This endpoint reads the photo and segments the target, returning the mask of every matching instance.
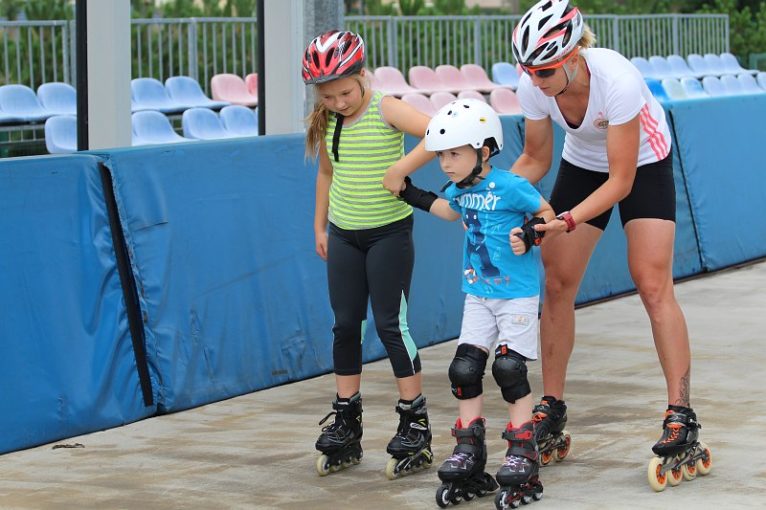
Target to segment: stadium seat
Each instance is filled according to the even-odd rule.
[[[447,104],[457,99],[455,95],[449,92],[440,91],[432,94],[429,98],[434,107],[437,111]]]
[[[654,55],[649,57],[649,62],[652,68],[655,72],[655,78],[661,79],[666,78],[680,78],[681,76],[677,75],[668,62],[664,57]]]
[[[641,73],[644,78],[657,78],[656,73],[652,66],[648,60],[642,57],[634,57],[630,59],[633,64]]]
[[[458,93],[457,98],[460,99],[475,99],[486,103],[487,101],[483,94],[475,90],[465,90]]]
[[[518,98],[514,92],[508,89],[501,88],[493,90],[490,94],[490,98],[489,102],[493,109],[500,114],[514,115],[523,113],[522,112]]]
[[[46,150],[51,154],[60,154],[77,152],[77,124],[76,117],[71,115],[52,116],[46,120],[44,128]]]
[[[709,97],[708,93],[703,89],[702,84],[698,79],[689,77],[681,78],[681,86],[683,87],[687,97],[691,99],[692,98],[698,98]]]
[[[247,89],[248,93],[258,98],[258,73],[250,73],[245,76],[245,82]]]
[[[414,87],[420,89],[425,93],[432,94],[439,91],[452,92],[456,92],[460,91],[447,84],[443,83],[434,70],[425,66],[413,66],[408,70],[409,83]]]
[[[419,111],[431,117],[435,114],[437,110],[431,102],[425,95],[417,93],[409,93],[403,95],[401,99],[411,105]]]
[[[766,90],[766,72],[759,72],[756,77],[756,80],[763,90]]]
[[[76,91],[72,86],[66,83],[58,82],[45,83],[39,86],[37,92],[37,96],[43,108],[52,114],[57,115],[76,115],[77,110]]]
[[[375,80],[373,88],[389,95],[400,97],[406,94],[413,93],[420,93],[421,91],[409,85],[400,71],[396,67],[383,66],[375,69],[373,75]]]
[[[714,76],[705,76],[702,80],[702,84],[703,88],[708,95],[714,97],[718,97],[728,95],[728,94],[726,89],[718,78]]]
[[[44,109],[33,90],[27,86],[15,84],[0,86],[0,111],[9,118],[15,118],[22,122],[40,122],[52,116],[53,114]]]
[[[182,120],[183,136],[190,139],[209,140],[223,139],[232,137],[225,129],[217,113],[207,108],[192,108],[185,111],[182,116]]]
[[[741,84],[734,75],[725,75],[720,77],[721,82],[728,95],[735,95],[744,94],[745,92]]]
[[[741,66],[736,58],[733,54],[729,53],[722,53],[720,56],[720,60],[722,64],[725,71],[731,74],[737,74],[748,73],[754,75],[758,73],[758,70],[746,69]]]
[[[674,100],[679,100],[686,99],[687,97],[685,90],[681,84],[677,79],[673,78],[663,78],[661,81],[662,86],[666,93],[669,99]]]
[[[724,65],[719,55],[708,53],[703,57],[708,67],[710,73],[717,76],[722,76],[726,74],[732,74],[725,70]]]
[[[132,145],[137,146],[141,145],[158,144],[176,143],[192,141],[177,134],[174,130],[167,116],[160,112],[148,110],[136,112],[132,114]]]
[[[460,72],[471,85],[473,89],[483,93],[488,93],[497,88],[502,87],[502,86],[491,81],[483,67],[475,64],[465,64],[460,67]]]
[[[514,90],[517,89],[519,81],[519,74],[516,68],[511,64],[507,62],[498,62],[492,65],[492,80],[496,83],[509,87]]]
[[[152,78],[136,78],[131,81],[132,110],[135,112],[147,110],[159,111],[165,113],[177,113],[187,109],[189,105],[182,104],[175,101],[171,98],[164,86],[159,80]]]
[[[256,106],[258,102],[258,98],[248,92],[244,79],[239,76],[232,74],[225,73],[216,75],[211,78],[211,92],[214,100],[222,101],[226,101],[232,104],[252,107]]]
[[[755,78],[751,74],[747,73],[742,73],[736,77],[742,88],[743,93],[748,94],[760,94],[764,92],[759,86]]]
[[[653,96],[659,101],[662,102],[668,101],[670,99],[667,94],[660,80],[653,78],[646,78],[645,76],[644,80]]]
[[[701,77],[706,76],[711,76],[715,74],[711,69],[710,71],[708,64],[702,56],[697,54],[689,54],[687,57],[687,61],[689,66],[696,75]]]
[[[245,106],[237,105],[231,105],[222,109],[220,113],[221,122],[231,137],[239,137],[258,136],[259,132],[258,117],[256,113],[252,109]]]
[[[681,78],[688,77],[694,77],[699,78],[703,75],[697,73],[690,68],[686,60],[678,55],[673,54],[667,57],[667,61],[673,71],[674,75]]]
[[[458,68],[452,65],[440,65],[436,67],[435,72],[440,81],[446,85],[452,90],[458,92],[465,90],[475,90],[472,85],[460,71]]]
[[[207,97],[196,80],[187,76],[177,76],[166,79],[165,83],[165,87],[170,97],[174,102],[192,107],[202,107],[206,108],[219,109],[230,103],[223,101],[214,101]]]

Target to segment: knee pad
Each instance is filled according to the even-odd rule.
[[[452,393],[457,399],[462,400],[473,398],[481,395],[483,391],[482,380],[488,358],[488,354],[481,349],[473,345],[467,344],[461,344],[458,347],[454,358],[449,368],[449,377],[451,384]]]
[[[499,345],[495,352],[495,359],[492,366],[492,373],[495,380],[501,389],[502,395],[504,400],[512,404],[517,400],[531,393],[531,390],[527,376],[526,358],[510,349],[505,345]]]

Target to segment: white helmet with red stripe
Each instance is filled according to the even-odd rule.
[[[541,66],[559,60],[571,52],[576,46],[583,34],[584,26],[582,15],[576,7],[570,5],[568,0],[541,0],[526,12],[514,30],[512,38],[512,49],[517,62],[524,66],[533,67]]]

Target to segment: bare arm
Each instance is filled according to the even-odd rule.
[[[315,238],[315,248],[318,255],[322,258],[326,260],[327,256],[327,234],[328,220],[329,198],[329,190],[333,176],[333,167],[327,155],[326,145],[323,138],[320,143],[319,154],[319,164],[317,176],[316,188],[314,226]]]
[[[384,120],[392,126],[403,132],[419,138],[424,138],[430,118],[403,101],[386,95],[381,101],[381,108]],[[424,141],[422,140],[416,147],[388,169],[383,180],[384,187],[397,196],[402,187],[404,178],[435,157],[435,153],[426,151],[424,147]]]
[[[438,198],[433,204],[429,212],[434,215],[445,220],[450,221],[455,221],[462,216],[450,206],[448,201],[444,199]]]
[[[552,122],[550,118],[539,120],[525,119],[525,140],[523,152],[513,165],[511,169],[512,172],[525,178],[534,184],[544,177],[551,167],[553,144],[553,131]]]

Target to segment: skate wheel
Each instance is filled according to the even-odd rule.
[[[682,467],[678,467],[666,472],[668,484],[671,486],[676,486],[680,484],[684,477],[683,475],[683,471]]]
[[[543,497],[543,485],[539,485],[535,487],[535,491],[532,496],[535,501],[540,501]]]
[[[712,455],[710,449],[704,443],[700,443],[700,447],[702,450],[703,457],[696,460],[696,467],[699,474],[704,476],[708,474],[712,468]]]
[[[399,463],[399,459],[391,458],[387,463],[385,470],[386,477],[390,480],[393,480],[399,477],[400,472],[397,468]]]
[[[648,483],[653,490],[657,492],[662,492],[665,488],[667,484],[667,476],[662,471],[663,463],[660,457],[655,456],[650,460],[647,471]]]
[[[553,453],[549,451],[545,451],[540,454],[540,463],[543,467],[549,464],[553,458]]]
[[[321,455],[316,462],[316,470],[319,476],[327,476],[331,472],[329,464],[329,457],[326,455]]]
[[[462,494],[461,493],[463,499],[467,502],[473,500],[476,496],[474,493],[463,491]]]
[[[451,488],[447,485],[441,485],[436,492],[436,501],[437,505],[441,508],[447,508],[450,502],[449,493]]]
[[[460,492],[456,492],[449,501],[455,505],[458,505],[462,500],[462,495]]]
[[[693,461],[692,463],[688,463],[683,465],[681,469],[682,469],[683,477],[685,480],[690,481],[695,479],[697,475],[697,470],[696,465]]]
[[[564,431],[562,436],[563,440],[563,444],[554,450],[553,455],[555,461],[559,462],[565,459],[570,452],[571,444],[571,437],[568,432]]]
[[[532,495],[526,494],[521,498],[521,504],[526,505],[532,502]]]
[[[505,501],[507,493],[507,491],[503,490],[496,495],[495,500],[495,504],[496,510],[500,510],[507,509],[508,507]]]

